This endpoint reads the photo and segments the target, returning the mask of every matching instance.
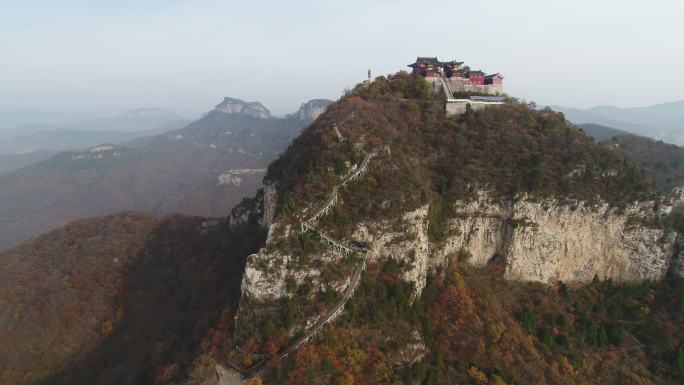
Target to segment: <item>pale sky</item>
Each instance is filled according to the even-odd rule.
[[[553,0],[426,1],[408,0],[350,0],[346,1],[260,0],[245,1],[191,0],[0,0],[0,111],[23,109],[51,111],[113,113],[137,107],[158,107],[181,111],[208,111],[225,96],[260,101],[275,113],[289,113],[309,98],[338,98],[344,89],[364,79],[369,67],[375,76],[403,69],[418,56],[437,56],[445,61],[455,59],[488,72],[501,72],[506,78],[503,84],[508,94],[543,104],[583,107],[603,104],[637,106],[684,99],[684,0],[577,0],[560,2]]]

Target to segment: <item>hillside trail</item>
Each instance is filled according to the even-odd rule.
[[[374,151],[369,152],[354,143],[353,147],[363,155],[363,160],[346,176],[336,185],[324,205],[311,216],[302,222],[300,230],[302,234],[311,233],[317,236],[331,251],[348,256],[359,256],[361,261],[357,266],[351,276],[350,282],[340,300],[329,310],[322,315],[316,323],[307,330],[304,335],[291,344],[277,356],[277,361],[282,361],[317,334],[321,332],[324,327],[338,318],[342,313],[347,303],[353,296],[361,280],[363,273],[366,268],[367,252],[357,247],[345,244],[320,230],[316,225],[317,221],[331,211],[335,206],[338,200],[339,190],[348,186],[367,171],[372,158],[376,155]],[[232,369],[238,371],[246,380],[261,376],[266,369],[266,364],[274,357],[266,357],[248,369],[243,369],[228,362],[227,363]],[[333,129],[340,142],[345,140],[339,132],[338,125],[334,124]],[[354,117],[354,111],[351,116],[343,120],[342,124]]]

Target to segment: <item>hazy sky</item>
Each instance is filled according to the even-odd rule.
[[[344,89],[365,78],[368,67],[377,75],[402,70],[419,55],[459,60],[488,72],[501,72],[506,78],[504,85],[509,94],[544,104],[584,107],[601,104],[632,106],[684,99],[684,0],[570,0],[495,0],[483,1],[351,0],[347,1],[259,0],[245,1],[183,0],[0,0],[0,111],[20,109],[112,113],[135,107],[161,107],[176,110],[207,111],[225,96],[261,101],[276,114],[293,111],[304,101],[313,98],[337,98]]]

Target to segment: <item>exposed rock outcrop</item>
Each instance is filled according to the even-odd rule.
[[[314,99],[302,104],[297,112],[287,117],[293,116],[298,118],[302,120],[308,120],[312,121],[322,114],[332,102],[332,101],[325,99]]]
[[[449,237],[437,247],[434,253],[435,263],[442,263],[448,255],[465,249],[472,254],[471,263],[477,266],[484,266],[496,255],[503,257],[506,264],[506,277],[513,279],[532,281],[549,282],[558,280],[568,282],[588,282],[596,275],[621,281],[637,281],[662,279],[667,272],[675,252],[676,232],[650,227],[644,223],[655,215],[654,203],[637,203],[621,211],[611,208],[607,204],[590,206],[580,202],[563,203],[553,199],[538,201],[523,198],[513,202],[509,208],[484,194],[480,194],[479,198],[458,204],[456,208],[457,216],[450,221]]]
[[[306,281],[310,281],[314,287],[323,287],[328,286],[340,291],[348,285],[349,277],[341,277],[337,280],[329,280],[333,278],[328,273],[331,266],[342,261],[343,256],[328,250],[323,250],[315,255],[316,263],[306,263],[300,256],[283,253],[275,247],[269,247],[290,236],[298,236],[287,226],[283,226],[276,223],[270,226],[265,247],[255,254],[249,256],[247,262],[242,282],[242,298],[256,303],[272,301],[289,296],[293,293],[288,292],[288,280],[297,288]]]
[[[676,232],[653,227],[647,224],[657,213],[652,202],[636,203],[620,211],[607,205],[588,205],[582,202],[562,202],[552,199],[538,201],[525,197],[509,202],[502,202],[482,192],[476,199],[457,203],[455,207],[456,216],[449,221],[448,237],[438,242],[430,242],[428,235],[428,205],[404,214],[396,220],[358,224],[352,238],[368,244],[368,256],[372,259],[392,258],[406,263],[405,279],[415,285],[417,295],[422,290],[428,273],[462,251],[468,251],[472,256],[469,262],[476,266],[485,266],[496,256],[504,263],[506,276],[511,279],[551,283],[557,281],[570,282],[589,282],[595,275],[620,281],[632,281],[657,280],[663,278],[671,267],[675,273],[684,270],[677,254],[680,248]],[[285,279],[289,276],[300,282],[307,278],[320,276],[320,270],[290,269],[294,257],[264,251],[249,259],[243,281],[243,295],[262,301],[277,299],[288,295],[285,289]],[[326,256],[324,262],[333,260],[333,256]]]
[[[372,259],[380,260],[388,258],[406,262],[411,267],[404,272],[404,280],[413,283],[418,294],[424,288],[430,262],[428,234],[428,206],[426,205],[414,211],[403,214],[399,221],[384,221],[380,223],[366,223],[359,225],[354,237],[368,244],[368,256]]]
[[[275,213],[277,204],[277,189],[275,185],[267,183],[263,184],[263,207],[262,224],[266,229],[272,224],[275,217]]]
[[[266,119],[271,117],[270,111],[259,102],[246,102],[240,99],[226,97],[220,104],[216,105],[214,111],[216,112],[230,114],[244,114],[261,119]]]
[[[202,385],[240,385],[244,384],[244,382],[240,375],[236,372],[232,370],[217,364],[215,367],[216,373],[216,380],[214,381],[210,380]]]

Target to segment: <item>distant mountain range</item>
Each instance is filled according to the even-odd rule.
[[[663,193],[667,194],[675,188],[684,186],[684,147],[672,144],[609,127],[592,124],[578,125],[585,133],[597,141],[609,146],[613,150],[622,154],[631,162],[644,169],[654,180]]]
[[[54,151],[36,151],[28,153],[22,154],[0,155],[0,175],[16,170],[29,165],[35,163],[48,159],[57,153]]]
[[[596,124],[582,124],[577,125],[590,137],[599,142],[603,142],[611,139],[617,136],[622,135],[635,135],[637,134],[632,134],[626,131],[610,127],[608,127]],[[645,137],[642,138],[646,139]]]
[[[54,152],[77,149],[82,149],[103,143],[120,143],[144,136],[152,135],[166,131],[181,128],[190,122],[171,112],[158,109],[139,109],[128,111],[111,118],[89,119],[61,125],[34,123],[0,131],[0,155],[24,154],[49,151]]]
[[[305,104],[294,114],[276,119],[261,103],[248,103],[238,99],[227,98],[202,118],[182,128],[154,136],[135,140],[124,145],[104,144],[82,151],[62,152],[51,158],[0,176],[0,249],[45,232],[78,218],[129,210],[143,210],[158,214],[177,212],[192,215],[215,216],[225,215],[244,197],[253,195],[260,185],[267,166],[330,102],[322,100],[315,100]]]
[[[24,110],[20,111],[10,111],[0,112],[0,138],[4,133],[22,126],[33,125],[63,125],[85,120],[92,119],[92,116],[84,113],[64,113],[37,111]]]
[[[145,131],[89,131],[70,129],[57,129],[46,131],[42,131],[27,135],[18,136],[0,141],[0,155],[15,155],[49,151],[56,152],[70,150],[85,149],[89,147],[104,143],[123,143],[147,135],[153,135],[168,129],[180,128],[188,123],[181,121],[176,121],[171,124],[166,124],[163,129],[158,126],[155,130]]]
[[[584,124],[591,123],[623,130],[632,133],[680,145],[684,144],[684,100],[645,107],[625,108],[610,106],[600,106],[587,109],[581,109],[551,106],[556,111],[563,112],[568,120],[576,124]]]

